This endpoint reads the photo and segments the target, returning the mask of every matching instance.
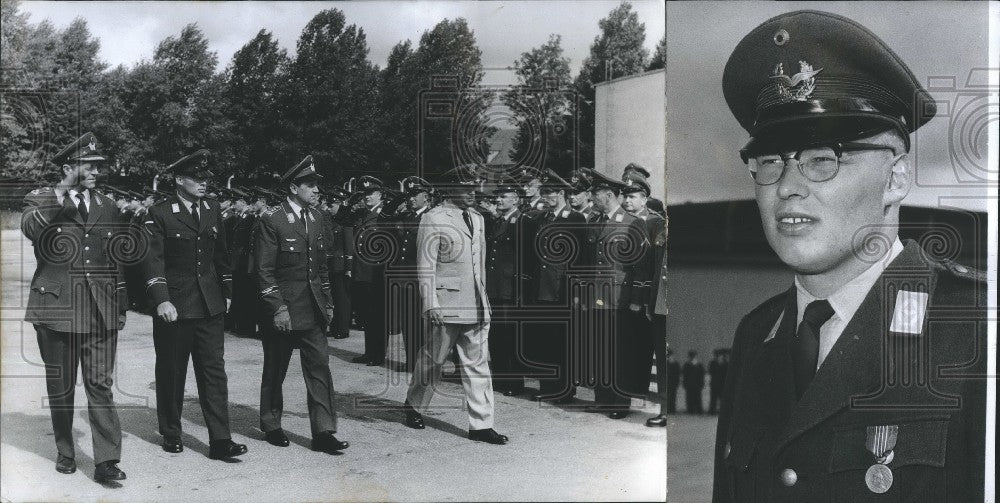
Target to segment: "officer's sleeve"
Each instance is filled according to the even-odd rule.
[[[658,271],[654,270],[658,248],[652,244],[663,220],[651,217],[648,221],[644,222],[644,242],[641,259],[634,266],[634,277],[632,285],[633,289],[632,303],[642,305],[652,305],[655,292],[655,280]],[[636,222],[643,222],[641,219]]]
[[[424,312],[433,309],[440,308],[437,297],[435,275],[441,237],[440,232],[432,225],[430,215],[426,212],[421,219],[417,234],[417,277]]]
[[[724,384],[723,392],[720,398],[720,409],[715,440],[715,452],[713,494],[713,503],[729,503],[735,501],[730,486],[732,482],[728,476],[726,465],[726,446],[729,440],[733,417],[733,405],[738,381],[741,373],[742,353],[741,335],[745,330],[748,317],[744,317],[736,331],[729,366]]]
[[[329,249],[332,245],[331,234],[331,230],[328,228],[324,228],[324,239],[326,243],[327,249],[323,251],[324,255],[318,260],[319,264],[319,272],[321,283],[321,289],[326,298],[326,308],[332,308],[332,302],[331,283],[328,258],[330,255]]]
[[[350,225],[342,225],[344,254],[345,267],[344,271],[352,271],[353,267],[355,250],[355,236],[353,227]]]
[[[648,296],[649,285],[644,273],[648,256],[649,240],[641,219],[636,219],[629,224],[626,230],[628,243],[625,248],[631,250],[624,258],[623,270],[625,274],[621,291],[620,304],[642,304]]]
[[[274,274],[278,245],[276,233],[270,218],[265,214],[257,222],[254,256],[255,270],[261,297],[272,315],[287,309],[282,297]]]
[[[147,252],[140,264],[141,276],[145,281],[145,288],[147,297],[150,301],[153,308],[162,303],[170,300],[165,276],[164,251],[164,240],[165,232],[163,222],[157,211],[149,211],[143,224],[143,230],[148,235],[149,247]]]
[[[232,287],[233,279],[232,268],[232,263],[229,252],[229,243],[230,237],[228,233],[229,226],[224,224],[219,226],[215,245],[214,262],[216,273],[221,284],[223,295],[228,299],[232,299]]]
[[[21,221],[21,229],[23,233],[33,243],[36,239],[49,224],[59,218],[61,213],[66,209],[65,204],[66,200],[64,197],[64,204],[60,205],[54,201],[46,201],[47,197],[41,197],[35,193],[30,193],[23,198]]]

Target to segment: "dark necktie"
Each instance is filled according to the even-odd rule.
[[[468,228],[469,228],[470,234],[474,234],[472,218],[468,211],[463,211],[463,219],[465,222]]]
[[[81,193],[77,193],[76,197],[78,200],[77,207],[83,221],[87,221],[89,214],[85,202],[85,196]]]
[[[309,234],[307,216],[307,209],[303,208],[300,211],[300,215],[304,226],[305,228],[305,232],[307,239]]]
[[[191,213],[193,220],[197,228],[200,224],[200,217],[198,207],[198,203],[194,202],[191,206]]]
[[[805,309],[802,321],[798,328],[793,346],[794,367],[797,398],[801,397],[815,375],[818,359],[820,327],[833,316],[834,311],[830,304],[827,300],[818,300],[810,303]]]

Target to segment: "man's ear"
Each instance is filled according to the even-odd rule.
[[[912,167],[910,164],[908,154],[900,154],[894,160],[890,166],[890,170],[883,194],[883,205],[886,207],[897,205],[906,197],[912,187],[913,179]]]

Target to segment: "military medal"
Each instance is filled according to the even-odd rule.
[[[881,426],[867,426],[866,431],[866,449],[875,456],[875,464],[869,467],[865,475],[865,481],[868,488],[874,493],[881,494],[889,490],[893,482],[893,473],[887,465],[894,459],[893,449],[897,441],[898,425],[883,425]]]

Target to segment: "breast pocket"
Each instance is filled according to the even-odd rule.
[[[285,267],[301,263],[305,245],[297,240],[295,241],[284,241],[280,243],[277,264],[280,267]]]
[[[946,501],[945,465],[947,448],[948,418],[944,416],[913,419],[900,423],[895,446],[886,465],[892,473],[892,481],[888,491],[881,493],[872,492],[866,481],[866,474],[872,465],[876,464],[874,455],[866,449],[867,425],[857,425],[845,427],[834,432],[829,470],[830,486],[837,488],[837,495],[831,495],[831,501],[874,502],[931,502]]]
[[[168,257],[183,257],[192,248],[193,236],[180,233],[175,233],[165,236],[164,243],[164,254]]]

